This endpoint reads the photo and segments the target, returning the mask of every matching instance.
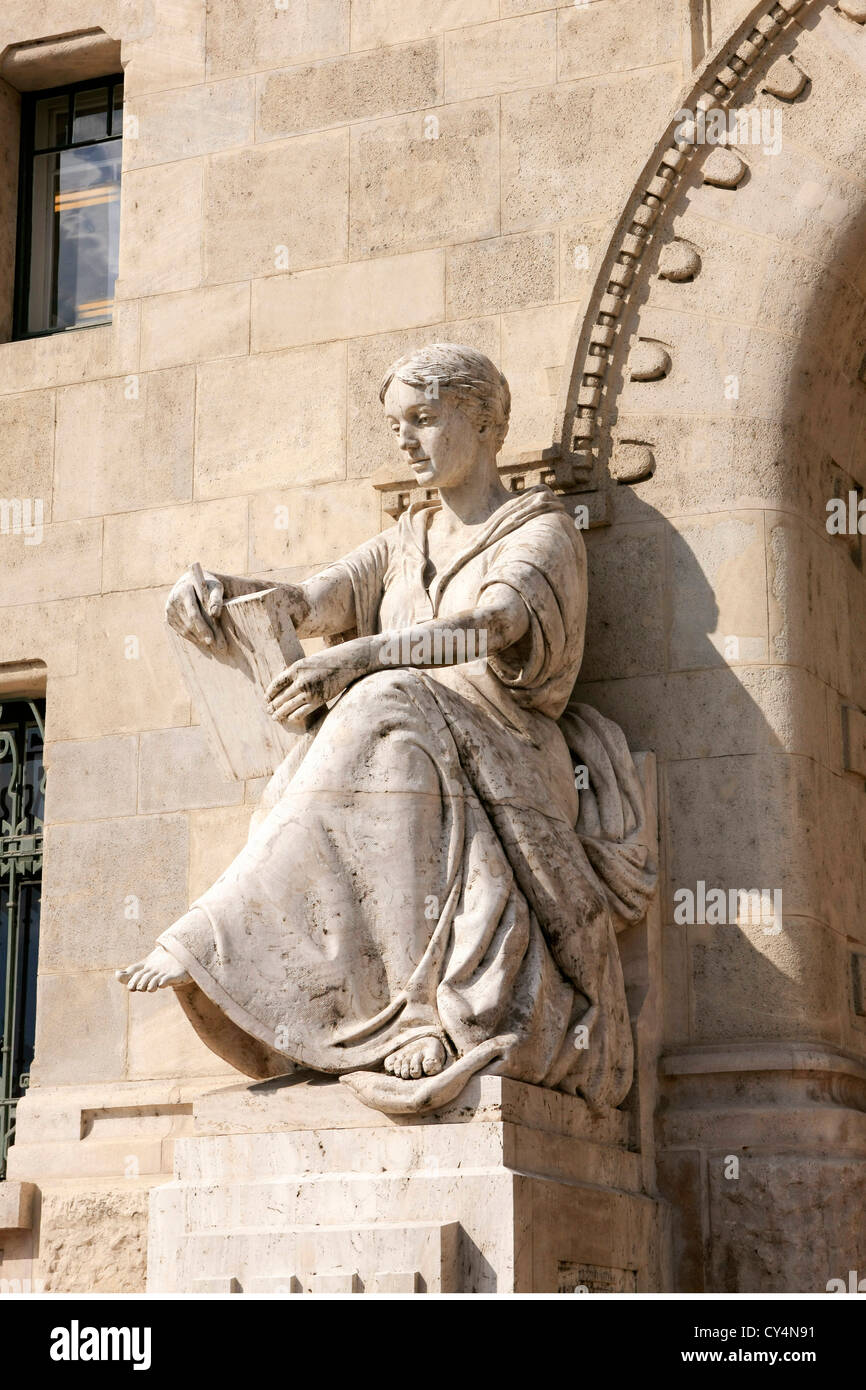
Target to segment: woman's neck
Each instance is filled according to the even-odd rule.
[[[456,486],[438,489],[442,505],[442,523],[446,529],[482,524],[513,495],[502,485],[494,458],[485,470],[475,470]]]

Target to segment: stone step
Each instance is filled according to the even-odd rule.
[[[403,1128],[306,1130],[257,1134],[201,1135],[174,1141],[175,1180],[185,1184],[234,1184],[247,1178],[260,1183],[272,1180],[301,1182],[327,1176],[376,1176],[385,1172],[409,1177],[446,1172],[514,1170],[565,1181],[586,1181],[637,1191],[641,1183],[640,1156],[622,1148],[598,1144],[558,1134],[542,1133],[517,1125],[492,1122]]]
[[[365,1105],[348,1087],[335,1078],[304,1072],[291,1077],[212,1090],[194,1101],[194,1131],[200,1134],[269,1132],[275,1130],[367,1129],[384,1128],[399,1130],[494,1121],[516,1123],[542,1132],[564,1134],[597,1142],[628,1146],[630,1131],[630,1117],[621,1111],[610,1109],[595,1115],[580,1097],[492,1075],[477,1075],[471,1079],[457,1100],[432,1114],[414,1117],[386,1115]]]
[[[457,1291],[460,1234],[457,1222],[414,1222],[334,1227],[295,1226],[277,1231],[223,1232],[187,1237],[173,1268],[155,1261],[149,1283],[150,1292],[172,1291],[167,1281],[177,1274],[192,1292],[233,1292],[262,1296],[281,1296],[294,1293],[441,1293]]]

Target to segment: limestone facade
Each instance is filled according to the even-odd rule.
[[[680,1290],[811,1291],[866,1264],[860,1229],[866,1183],[866,928],[864,924],[866,644],[862,537],[828,533],[826,502],[866,488],[866,13],[859,0],[589,0],[292,0],[7,0],[0,18],[0,495],[44,500],[43,542],[0,534],[0,678],[5,695],[45,690],[48,788],[36,1060],[10,1156],[0,1276],[72,1291],[144,1288],[148,1189],[169,1182],[176,1140],[192,1133],[198,1098],[240,1079],[197,1041],[172,997],[129,997],[113,980],[218,874],[243,842],[261,784],[227,782],[216,772],[170,652],[161,610],[170,583],[195,558],[222,572],[300,579],[390,523],[412,491],[382,423],[375,383],[396,355],[434,337],[475,344],[503,367],[515,400],[502,468],[517,486],[544,479],[588,515],[591,627],[579,691],[658,761],[661,943],[650,954],[655,1056],[642,1059],[644,1149],[656,1149],[658,1191],[671,1207],[670,1262],[652,1277]],[[27,65],[17,47],[97,30],[120,48],[126,104],[117,296],[112,324],[11,342],[19,91]],[[699,886],[782,892],[782,922],[682,923],[674,895]],[[768,111],[781,146],[690,144],[676,115],[715,107]],[[74,52],[43,87],[84,72]]]

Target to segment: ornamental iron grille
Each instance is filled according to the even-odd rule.
[[[0,1023],[3,1044],[0,1050],[0,1181],[5,1175],[7,1151],[14,1137],[16,1105],[28,1085],[35,1041],[36,984],[41,886],[45,774],[43,765],[44,701],[18,700],[0,703],[0,966],[3,970]]]

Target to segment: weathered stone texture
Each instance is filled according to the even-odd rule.
[[[148,1189],[131,1183],[126,1190],[116,1188],[66,1191],[59,1189],[44,1193],[42,1213],[43,1239],[39,1254],[45,1292],[117,1294],[135,1294],[143,1291],[146,1272]]]

